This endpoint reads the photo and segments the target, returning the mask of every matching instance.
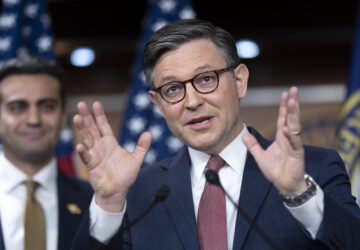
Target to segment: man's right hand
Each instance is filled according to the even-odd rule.
[[[76,150],[87,168],[89,175],[89,180],[95,192],[95,200],[96,204],[106,211],[115,213],[122,211],[124,207],[127,193],[130,186],[134,183],[145,156],[151,145],[151,134],[145,131],[140,137],[133,153],[128,152],[119,145],[107,120],[102,106],[100,102],[94,102],[93,107],[95,121],[91,114],[90,110],[84,102],[79,102],[77,107],[79,112],[74,116],[73,121],[80,137],[80,143],[76,145]]]

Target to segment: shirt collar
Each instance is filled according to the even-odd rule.
[[[3,152],[0,155],[0,193],[6,193],[10,191],[24,181],[29,179],[27,175],[18,168],[5,157]],[[33,177],[32,179],[40,184],[40,186],[48,190],[55,190],[57,184],[55,180],[57,175],[57,166],[56,159],[54,158],[37,173]]]
[[[249,132],[245,124],[244,124],[243,128],[239,135],[221,152],[218,154],[226,161],[226,165],[229,165],[237,174],[242,175],[245,163],[246,157],[247,149],[241,138],[243,134],[248,133]],[[206,165],[211,156],[205,153],[194,149],[188,146],[188,149],[192,165],[191,170],[191,176],[195,176],[195,179],[199,181],[203,174],[205,170]]]

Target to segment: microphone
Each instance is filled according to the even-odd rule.
[[[118,233],[120,236],[121,246],[121,250],[123,246],[122,234],[123,236],[124,231],[129,229],[130,228],[146,216],[154,206],[158,203],[163,201],[168,197],[170,190],[168,186],[166,185],[161,185],[156,191],[154,195],[154,197],[150,205],[136,218],[124,227],[121,228]]]
[[[221,188],[221,189],[225,195],[237,209],[237,210],[246,220],[265,240],[273,249],[280,249],[268,235],[263,231],[259,228],[255,221],[253,221],[249,215],[238,205],[226,191],[221,184],[219,178],[218,173],[213,170],[209,169],[207,169],[205,173],[206,180],[210,183],[217,186]]]

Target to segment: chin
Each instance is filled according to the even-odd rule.
[[[29,162],[31,162],[37,164],[43,164],[48,162],[52,157],[52,153],[51,153],[47,150],[48,151],[43,151],[37,150],[39,151],[33,151],[25,153],[22,155],[22,159],[24,159]]]
[[[218,153],[216,150],[217,143],[213,141],[208,141],[204,142],[203,140],[202,142],[196,141],[198,142],[189,143],[188,145],[192,148],[196,149],[196,150],[204,152],[209,154]]]

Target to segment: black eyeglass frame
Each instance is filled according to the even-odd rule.
[[[202,94],[206,94],[214,92],[218,87],[220,79],[219,78],[219,74],[223,72],[227,72],[232,70],[236,68],[236,66],[229,66],[224,68],[216,70],[207,71],[197,74],[192,78],[188,80],[182,81],[175,81],[169,82],[157,88],[151,89],[154,91],[158,92],[164,101],[168,103],[175,104],[180,102],[185,98],[186,94],[186,85],[187,83],[191,83],[194,89],[198,92]],[[202,92],[197,89],[194,83],[194,79],[198,77],[200,75],[205,74],[208,73],[215,73],[217,78],[217,83],[215,88],[210,91]],[[165,99],[165,98],[162,94],[161,89],[165,86],[169,84],[173,84],[174,83],[179,83],[183,85],[184,87],[184,93],[182,98],[176,101],[172,102],[169,101]]]

